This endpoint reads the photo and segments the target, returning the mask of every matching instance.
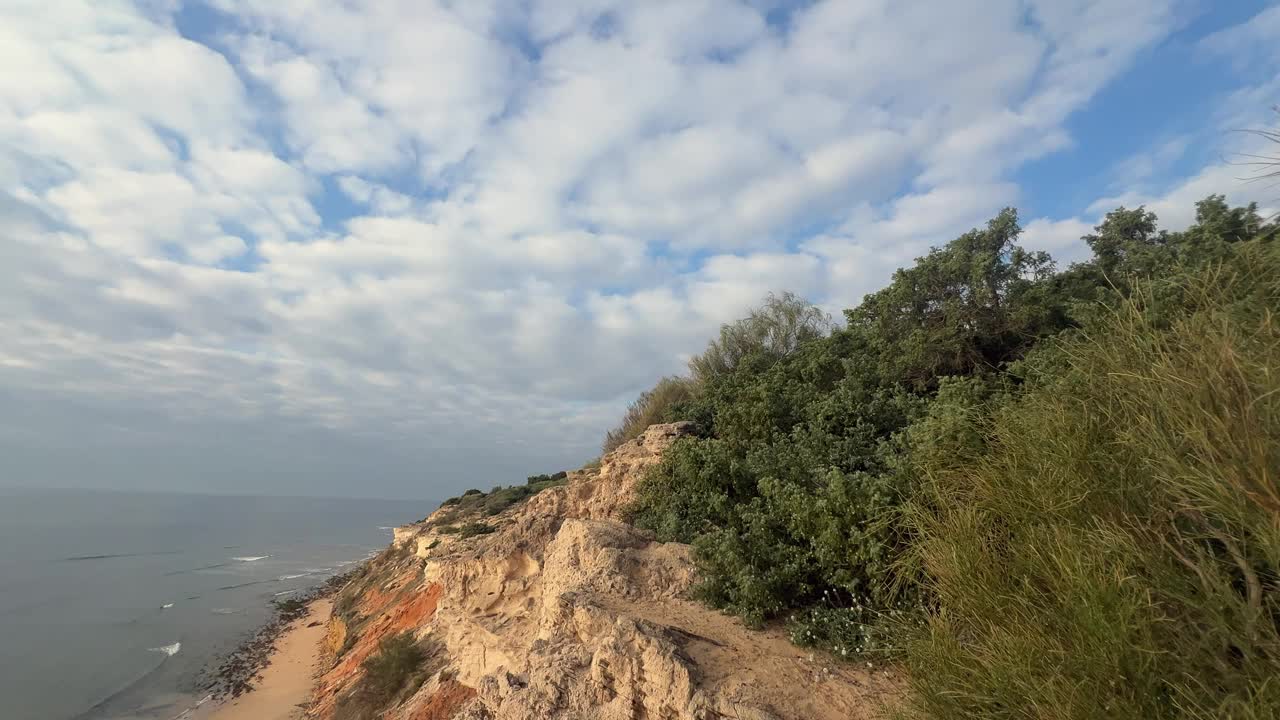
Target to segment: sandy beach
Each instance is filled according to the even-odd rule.
[[[306,616],[294,622],[280,638],[269,664],[262,673],[262,679],[252,691],[196,715],[193,720],[295,720],[304,716],[303,707],[309,699],[317,674],[321,645],[332,606],[332,600],[325,598],[312,603]]]

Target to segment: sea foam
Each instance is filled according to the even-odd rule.
[[[169,645],[161,646],[162,647],[149,648],[150,651],[163,653],[167,656],[171,657],[179,652],[181,648],[181,642],[176,642]]]
[[[231,559],[236,561],[243,562],[253,562],[271,557],[271,555],[264,555],[262,556],[248,556],[232,557]]]

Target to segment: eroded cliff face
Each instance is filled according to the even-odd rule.
[[[659,542],[619,519],[641,475],[689,426],[678,423],[650,427],[642,436],[604,457],[598,469],[572,472],[566,482],[486,520],[495,532],[465,538],[441,530],[445,507],[421,523],[396,530],[394,544],[339,596],[327,638],[332,667],[321,679],[309,716],[329,720],[363,673],[362,664],[386,638],[406,630],[443,648],[444,659],[416,693],[386,710],[382,717],[398,720],[540,720],[544,718],[622,720],[767,720],[842,720],[880,716],[895,693],[896,679],[883,671],[862,670],[794,647],[780,630],[750,631],[738,621],[683,598],[694,580],[689,546]]]

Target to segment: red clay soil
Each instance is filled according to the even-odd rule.
[[[355,643],[342,657],[340,662],[321,677],[315,695],[315,701],[310,711],[312,717],[326,718],[332,715],[339,692],[348,686],[361,671],[361,666],[368,657],[377,651],[382,640],[408,630],[416,629],[428,621],[435,612],[442,590],[441,585],[433,584],[422,591],[399,594],[397,601],[383,603],[382,613],[363,626]]]
[[[454,681],[448,681],[442,685],[427,701],[423,706],[417,709],[409,716],[408,720],[451,720],[467,701],[476,695],[476,691],[472,688]]]

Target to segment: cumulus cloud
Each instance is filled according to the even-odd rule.
[[[65,474],[103,469],[101,483],[429,496],[583,461],[627,400],[661,374],[676,372],[715,330],[771,290],[795,289],[836,313],[885,281],[893,269],[1024,197],[1013,173],[1028,162],[1073,145],[1067,119],[1185,20],[1176,0],[1042,2],[970,0],[934,4],[833,0],[790,6],[723,0],[652,2],[287,2],[207,1],[193,16],[173,2],[10,3],[0,34],[0,84],[0,328],[1,440],[23,461],[24,483],[93,484]],[[1209,168],[1175,188],[1148,184],[1182,147],[1173,143],[1128,165],[1137,194],[1105,199],[1076,218],[1032,220],[1026,227],[1029,245],[1079,255],[1078,236],[1108,202],[1179,204],[1228,182],[1221,168]],[[1204,45],[1204,53],[1227,52],[1271,35],[1267,14]],[[1252,84],[1234,102],[1239,107],[1265,91]],[[373,478],[353,490],[352,473]]]

